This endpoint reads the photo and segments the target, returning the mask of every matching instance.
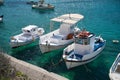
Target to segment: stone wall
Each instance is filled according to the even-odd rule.
[[[13,57],[6,54],[4,55],[7,56],[10,60],[11,65],[15,67],[18,71],[20,71],[24,74],[26,75],[33,80],[68,80],[68,79],[56,74],[52,72],[48,72],[48,71],[44,69],[33,65],[29,63],[25,62],[21,60],[19,60]]]

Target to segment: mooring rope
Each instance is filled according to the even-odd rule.
[[[56,66],[60,64],[63,60],[62,58],[56,63],[55,64],[51,58],[51,60],[52,66]]]
[[[85,64],[84,66],[87,72],[92,72]]]

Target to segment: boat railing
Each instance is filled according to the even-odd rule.
[[[113,64],[111,68],[111,72],[115,72],[117,66],[119,61],[120,61],[120,54],[119,54]]]

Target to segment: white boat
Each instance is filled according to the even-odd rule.
[[[31,43],[37,39],[39,39],[39,35],[40,36],[44,33],[44,29],[42,28],[38,28],[38,26],[34,25],[29,25],[23,28],[22,29],[22,33],[11,37],[10,42],[11,47],[13,48],[25,45]]]
[[[113,43],[119,43],[119,40],[112,40]]]
[[[73,35],[75,30],[77,31],[81,30],[80,29],[76,27],[77,23],[82,19],[83,19],[83,16],[79,14],[64,14],[64,15],[51,19],[50,28],[52,28],[54,23],[55,22],[59,22],[60,24],[59,28],[58,29],[51,32],[45,35],[41,36],[40,37],[39,45],[40,45],[41,52],[43,53],[58,49],[62,48],[68,45],[73,42]]]
[[[1,15],[0,18],[0,22],[3,22],[3,15]]]
[[[43,10],[50,10],[56,8],[54,6],[50,4],[44,3],[44,0],[41,0],[37,3],[39,4],[34,4],[33,3],[32,8]]]
[[[25,3],[27,4],[34,5],[38,4],[38,2],[31,0]]]
[[[103,37],[98,36],[100,37],[96,37],[95,34],[89,32],[85,30],[82,30],[80,33],[74,36],[74,43],[65,48],[63,52],[63,56],[62,56],[66,64],[67,68],[68,69],[79,66],[80,65],[82,65],[88,63],[92,61],[98,56],[99,56],[101,51],[104,49],[106,42],[106,41],[101,38]]]
[[[120,80],[120,52],[117,57],[116,58],[116,59],[112,65],[109,72],[109,76],[111,80]]]

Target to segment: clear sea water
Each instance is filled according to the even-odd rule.
[[[42,67],[47,70],[53,72],[70,79],[71,80],[109,80],[109,70],[118,53],[120,52],[120,43],[116,44],[112,43],[112,40],[115,39],[120,40],[120,0],[46,0],[46,3],[49,3],[54,5],[55,7],[54,11],[43,11],[32,9],[31,6],[26,4],[26,1],[30,1],[28,0],[5,0],[5,1],[4,5],[0,6],[0,15],[4,14],[4,22],[0,24],[0,46],[3,50],[4,51],[13,56],[17,58],[38,66]],[[31,24],[34,24],[44,28],[46,32],[44,33],[49,33],[49,25],[50,19],[66,13],[76,13],[84,15],[84,18],[78,26],[80,27],[84,27],[88,30],[95,33],[97,35],[101,34],[103,38],[107,40],[107,43],[105,48],[102,52],[102,53],[98,58],[91,62],[85,65],[84,65],[68,70],[67,69],[64,62],[60,62],[60,61],[62,57],[62,53],[63,49],[61,49],[44,54],[41,54],[38,43],[38,41],[29,45],[22,47],[14,49],[10,49],[9,41],[10,37],[16,34],[20,33],[21,28]]]

